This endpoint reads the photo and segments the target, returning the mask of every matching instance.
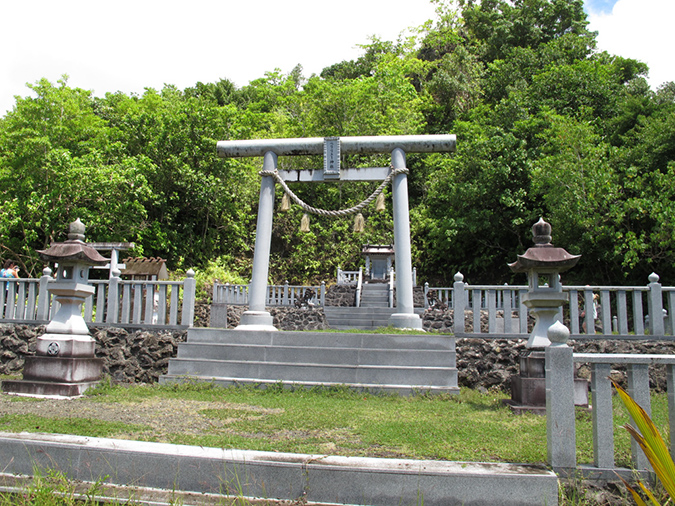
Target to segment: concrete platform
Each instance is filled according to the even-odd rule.
[[[406,395],[419,392],[459,394],[456,362],[455,339],[449,336],[430,334],[381,334],[322,332],[247,331],[205,328],[193,328],[188,331],[187,341],[178,345],[177,357],[170,360],[167,374],[160,377],[160,383],[183,381],[190,379],[214,382],[221,385],[244,384],[275,384],[280,382],[289,386],[324,386],[345,385],[373,391],[388,391]]]
[[[310,504],[371,505],[477,506],[482,505],[518,506],[537,505],[554,506],[558,504],[558,483],[555,473],[541,467],[511,464],[444,462],[436,461],[368,458],[244,451],[62,435],[23,433],[0,433],[0,460],[5,474],[33,475],[36,468],[57,469],[67,474],[71,479],[161,490],[194,493],[183,504],[213,504],[213,494],[257,498],[291,500],[301,499]]]

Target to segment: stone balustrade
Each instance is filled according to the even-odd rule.
[[[668,317],[675,312],[675,287],[664,287],[659,282],[659,276],[653,273],[649,277],[647,286],[562,285],[562,292],[568,294],[568,301],[564,303],[558,317],[569,329],[574,339],[579,339],[604,336],[613,339],[640,339],[646,336],[675,336],[675,318]],[[463,319],[453,319],[453,332],[458,337],[496,337],[510,338],[529,333],[531,329],[528,310],[522,302],[523,295],[528,291],[527,286],[513,285],[471,285],[464,282],[464,275],[456,273],[454,287],[433,287],[426,284],[424,288],[424,308],[434,309],[439,306],[445,311],[455,313],[462,311],[468,316]]]
[[[267,285],[266,306],[270,307],[281,306],[295,306],[299,304],[310,305],[313,307],[324,306],[326,295],[326,287],[324,282],[317,286],[311,286],[291,285],[287,282],[282,285]],[[214,282],[213,290],[213,304],[239,305],[248,305],[249,286],[245,285]]]
[[[609,353],[575,353],[567,343],[569,332],[562,324],[557,323],[549,329],[549,337],[553,344],[545,349],[546,371],[546,404],[548,463],[557,472],[573,476],[579,471],[594,479],[612,479],[617,472],[629,477],[633,471],[648,472],[650,468],[647,458],[634,440],[631,441],[632,470],[615,466],[614,428],[614,412],[610,379],[613,374],[613,367],[621,366],[625,367],[627,392],[647,413],[651,415],[650,384],[649,366],[665,366],[668,402],[669,432],[673,435],[675,428],[675,355],[657,354]],[[591,397],[593,437],[593,463],[578,463],[575,430],[574,390],[573,385],[575,364],[585,364],[591,367]],[[675,455],[671,443],[671,456]],[[559,338],[550,338],[558,334]]]
[[[95,289],[95,294],[85,300],[83,310],[83,316],[86,323],[143,326],[153,327],[164,326],[188,328],[193,325],[196,292],[195,272],[189,269],[186,279],[179,281],[161,281],[123,280],[119,277],[119,273],[108,280],[88,280]],[[6,279],[6,290],[0,290],[0,322],[11,323],[46,323],[57,309],[58,303],[53,300],[47,289],[48,284],[52,282],[51,270],[47,268],[40,279]]]

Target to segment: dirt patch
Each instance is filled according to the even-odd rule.
[[[87,398],[67,399],[32,399],[18,398],[7,395],[0,395],[0,416],[14,414],[31,415],[63,419],[74,418],[89,419],[127,424],[143,427],[126,433],[114,434],[117,439],[134,439],[141,435],[162,442],[167,434],[177,433],[195,435],[213,433],[214,429],[224,429],[230,424],[243,420],[279,413],[283,411],[239,404],[175,399],[148,399],[141,402],[115,403],[100,403]],[[232,415],[226,417],[218,416],[210,416],[210,413],[220,413],[224,410]]]

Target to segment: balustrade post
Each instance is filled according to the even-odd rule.
[[[547,337],[551,344],[545,348],[546,419],[547,429],[547,453],[549,465],[555,470],[576,468],[575,409],[574,400],[574,368],[573,349],[567,345],[570,330],[557,320],[547,331]]]
[[[119,284],[121,280],[120,276],[121,272],[119,269],[114,269],[108,283],[108,295],[107,304],[106,323],[112,323],[114,324],[119,322]]]
[[[627,392],[642,408],[647,414],[651,416],[651,405],[649,383],[649,373],[647,364],[627,364]],[[640,470],[650,470],[651,468],[647,458],[637,442],[631,437],[632,462],[635,469]],[[631,418],[629,423],[635,427],[635,423]]]
[[[36,319],[48,321],[49,319],[51,296],[48,290],[48,284],[52,279],[52,270],[48,267],[43,268],[43,274],[40,279],[39,282],[38,303]]]
[[[667,389],[668,408],[669,430],[669,434],[675,434],[675,365],[671,364],[667,364],[666,367]],[[671,437],[670,452],[671,457],[675,460],[675,438]]]
[[[459,271],[454,275],[453,294],[452,298],[454,319],[453,326],[454,333],[456,334],[465,332],[465,319],[464,315],[467,301],[466,296],[466,289],[464,281],[464,277]]]
[[[651,273],[648,278],[649,280],[648,289],[649,287],[648,298],[649,330],[651,335],[664,335],[665,331],[663,309],[663,304],[662,287],[659,282],[659,276],[655,273]]]
[[[601,363],[591,363],[591,372],[592,412],[594,465],[599,468],[610,469],[614,467],[614,440],[612,391],[609,379],[611,372],[611,364]]]
[[[194,323],[194,318],[196,294],[196,289],[195,270],[189,269],[186,274],[187,276],[183,283],[183,303],[181,319],[181,324],[190,327],[192,327]]]

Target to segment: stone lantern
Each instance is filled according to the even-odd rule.
[[[522,302],[532,313],[536,322],[527,343],[527,348],[542,348],[551,344],[547,336],[548,328],[555,323],[557,314],[568,297],[562,290],[559,274],[573,267],[578,261],[581,255],[572,255],[562,248],[554,247],[551,243],[551,225],[541,219],[531,227],[535,246],[528,249],[524,255],[518,255],[517,261],[508,265],[513,272],[527,272],[529,288],[527,293],[523,295]]]
[[[508,265],[514,273],[525,272],[528,277],[528,292],[522,296],[521,300],[535,319],[535,324],[526,345],[529,349],[520,355],[520,373],[511,379],[511,400],[507,401],[515,412],[528,411],[543,414],[546,406],[545,377],[545,357],[543,349],[551,344],[548,335],[548,329],[554,324],[562,306],[569,296],[561,290],[560,273],[572,268],[578,261],[581,255],[572,255],[562,248],[554,247],[551,243],[551,225],[540,218],[532,227],[534,246],[530,248],[522,255],[518,255],[517,261]],[[587,384],[578,387],[582,393],[585,385],[587,406]],[[583,393],[578,404],[584,405]]]
[[[54,295],[59,307],[46,328],[46,332],[37,339],[36,355],[26,358],[23,376],[23,380],[3,382],[3,390],[12,393],[41,396],[45,395],[71,397],[80,395],[88,388],[95,385],[100,379],[102,371],[102,360],[95,358],[95,341],[91,336],[81,313],[82,302],[96,291],[88,282],[89,267],[96,265],[104,265],[109,261],[84,242],[85,227],[79,219],[70,224],[67,242],[53,244],[49,249],[37,251],[44,261],[59,263],[56,279],[48,284],[48,291]]]

